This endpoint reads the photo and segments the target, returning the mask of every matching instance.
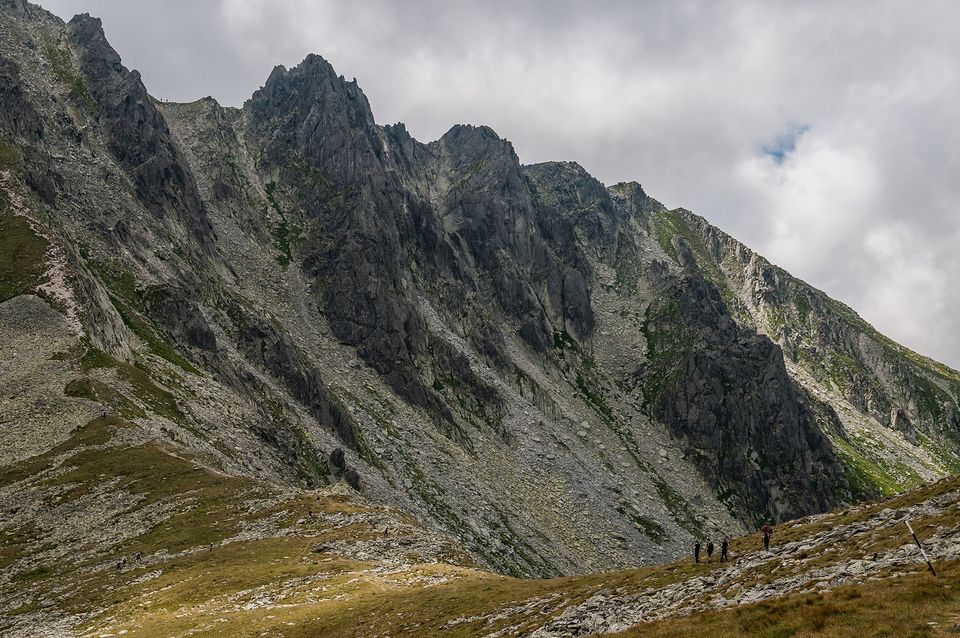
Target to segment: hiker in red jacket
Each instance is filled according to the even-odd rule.
[[[772,533],[772,527],[768,524],[764,524],[761,530],[763,537],[764,550],[770,551],[769,550],[770,537]]]

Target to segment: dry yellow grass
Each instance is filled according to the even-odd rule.
[[[848,637],[867,638],[890,636],[908,638],[958,634],[960,621],[960,563],[939,564],[940,578],[935,578],[925,571],[857,586],[845,586],[824,595],[816,594],[795,595],[721,611],[703,613],[644,624],[616,636],[625,637],[664,638],[702,636],[714,638],[733,638],[747,635],[768,638],[785,638],[807,636],[830,638]]]
[[[125,636],[410,636],[480,636],[502,630],[505,636],[520,636],[601,591],[626,596],[698,576],[721,567],[720,563],[694,566],[690,560],[655,567],[578,577],[537,580],[512,579],[473,568],[465,556],[453,557],[458,565],[378,562],[313,551],[316,545],[376,538],[380,532],[359,520],[344,524],[330,525],[331,515],[364,514],[382,510],[342,498],[279,492],[278,487],[216,473],[157,445],[111,447],[112,429],[130,427],[123,420],[94,421],[58,450],[72,454],[58,464],[63,472],[36,480],[67,487],[76,499],[104,483],[144,496],[138,507],[165,499],[188,498],[192,505],[96,560],[111,560],[140,551],[146,556],[167,550],[169,557],[121,571],[91,569],[95,561],[45,566],[19,576],[15,586],[35,594],[36,601],[14,613],[36,611],[43,600],[85,618],[80,630],[87,636],[126,631]],[[942,578],[934,579],[920,570],[902,577],[841,588],[824,595],[797,595],[719,611],[671,618],[635,627],[626,636],[930,636],[951,629],[960,616],[960,564],[941,564]],[[960,488],[960,479],[949,479],[906,494],[830,515],[778,526],[774,544],[803,539],[835,526],[867,519],[886,508],[899,508]],[[816,557],[817,563],[902,545],[903,531],[885,529],[866,532],[848,547],[832,548]],[[960,514],[955,506],[914,522],[922,539],[940,527],[960,526]],[[0,561],[9,566],[27,552],[25,530],[5,530]],[[52,453],[4,470],[2,478],[8,482],[54,467]],[[276,531],[264,538],[243,541],[235,537],[245,526],[269,518],[276,523]],[[731,540],[733,560],[759,550],[758,534]],[[772,561],[740,575],[742,583],[769,581]],[[394,520],[412,523],[408,515],[396,511]]]

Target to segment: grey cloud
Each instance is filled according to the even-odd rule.
[[[404,121],[416,138],[433,140],[456,122],[487,124],[512,141],[524,162],[575,159],[606,183],[635,178],[664,203],[695,210],[795,274],[847,302],[881,330],[921,352],[960,368],[960,260],[958,256],[960,196],[960,77],[960,5],[953,2],[747,2],[409,1],[316,2],[304,0],[247,0],[139,2],[124,0],[49,0],[45,6],[65,18],[83,10],[102,17],[110,39],[129,66],[139,69],[152,93],[164,99],[191,100],[208,94],[236,106],[259,87],[275,64],[295,65],[308,51],[322,54],[345,76],[359,79],[380,122]],[[764,152],[798,124],[809,127],[779,158]]]

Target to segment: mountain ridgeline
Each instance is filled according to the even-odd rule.
[[[542,576],[627,567],[676,557],[692,539],[745,531],[763,521],[782,521],[928,482],[960,470],[960,374],[886,339],[844,305],[786,273],[686,209],[668,210],[633,182],[606,187],[573,162],[522,165],[510,143],[485,126],[458,125],[428,145],[413,139],[402,124],[379,126],[362,91],[315,54],[291,69],[278,66],[242,108],[223,107],[210,97],[186,104],[156,101],[108,43],[99,20],[83,14],[66,23],[23,0],[0,0],[0,322],[5,356],[19,368],[0,368],[0,385],[26,378],[63,396],[38,409],[30,392],[8,392],[5,465],[54,449],[101,412],[123,420],[138,437],[162,442],[228,474],[310,488],[344,480],[373,500],[404,509],[456,539],[478,562],[505,573]],[[13,351],[15,339],[59,345]]]

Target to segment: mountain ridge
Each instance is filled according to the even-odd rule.
[[[576,574],[662,562],[682,555],[693,538],[745,532],[764,519],[784,520],[924,483],[960,468],[957,373],[899,349],[839,305],[686,210],[667,210],[634,182],[606,187],[573,162],[521,165],[512,145],[489,128],[458,124],[433,143],[418,143],[401,124],[378,126],[363,92],[315,54],[289,70],[279,65],[242,108],[222,107],[209,97],[186,104],[155,101],[108,43],[98,19],[80,15],[66,24],[24,2],[5,0],[2,11],[3,149],[3,222],[20,256],[1,265],[16,285],[0,299],[0,328],[11,337],[2,353],[58,398],[47,406],[11,366],[0,376],[16,426],[4,426],[8,466],[55,449],[100,416],[123,418],[141,438],[180,450],[229,475],[307,489],[344,481],[376,502],[403,509],[451,537],[484,567],[525,577]],[[27,512],[1,518],[2,526],[38,525],[38,539],[53,532]],[[66,297],[43,293],[59,263]],[[10,492],[42,480],[26,476],[6,486]],[[36,338],[59,346],[17,346]]]

